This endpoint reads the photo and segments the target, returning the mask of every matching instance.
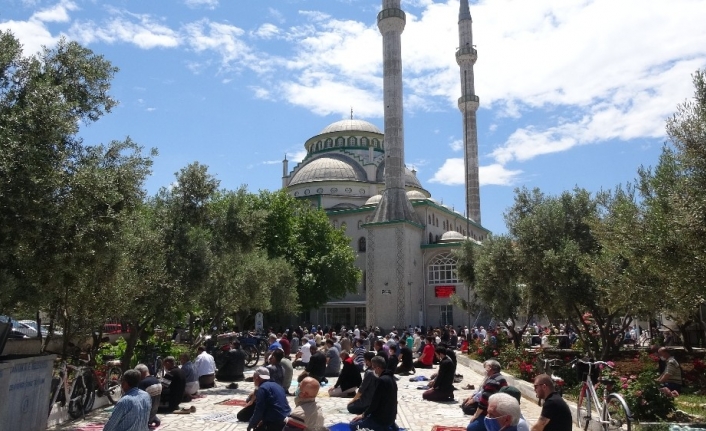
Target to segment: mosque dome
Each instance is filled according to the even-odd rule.
[[[417,190],[412,190],[407,192],[406,192],[408,199],[413,200],[424,200],[428,198],[421,192]]]
[[[441,238],[441,242],[452,242],[463,241],[467,238],[464,235],[456,231],[448,231],[443,234]]]
[[[333,133],[338,132],[362,131],[380,134],[384,134],[381,130],[373,124],[363,120],[353,119],[345,119],[333,123],[325,127],[319,134]]]
[[[421,184],[415,174],[409,169],[405,166],[405,186],[423,189]],[[376,178],[377,182],[385,182],[384,175],[385,163],[384,161],[377,167]]]
[[[326,181],[366,181],[366,173],[356,163],[348,160],[345,156],[333,155],[317,158],[308,162],[295,173],[288,186],[313,182]]]
[[[371,197],[365,202],[364,206],[371,206],[378,205],[382,198],[382,194],[378,194]]]

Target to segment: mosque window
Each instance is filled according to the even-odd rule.
[[[364,221],[360,220],[358,222],[358,229],[361,229],[363,224],[363,222]]]
[[[358,251],[361,252],[366,252],[366,238],[364,237],[360,237],[358,241]]]
[[[438,243],[440,238],[439,235],[436,235],[435,238],[435,242],[436,242]]]
[[[343,137],[338,137],[336,140],[336,145],[337,147],[341,147],[344,146],[345,141]]]
[[[438,227],[439,225],[438,221],[440,220],[436,219],[435,222],[435,226]]]
[[[429,233],[429,244],[433,244],[433,238],[434,240],[432,233]]]
[[[323,149],[323,145],[322,141],[319,140],[316,145],[317,149],[318,150],[319,150]]]
[[[371,141],[373,142],[373,147],[378,148],[379,148],[379,140],[375,138]]]
[[[451,253],[442,253],[435,257],[430,263],[428,267],[428,280],[429,284],[459,283],[457,272],[457,261]]]
[[[333,227],[336,229],[338,229],[338,225],[339,225],[337,220],[334,220],[333,223]]]
[[[357,146],[357,138],[352,136],[348,138],[348,146]]]
[[[432,217],[430,214],[428,217],[428,223],[431,224],[432,224]]]
[[[367,137],[362,137],[361,140],[361,146],[363,146],[367,147],[369,145],[369,141]]]
[[[341,228],[345,230],[346,228],[347,230],[347,224],[346,222],[342,222],[341,224]]]
[[[331,138],[327,138],[325,142],[325,148],[331,148],[333,146],[333,142]]]

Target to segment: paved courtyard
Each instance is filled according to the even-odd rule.
[[[238,422],[235,416],[240,407],[217,404],[226,400],[235,399],[244,399],[254,389],[253,382],[239,382],[239,388],[235,390],[227,389],[228,383],[218,383],[216,388],[200,391],[207,396],[190,403],[182,403],[182,407],[196,406],[196,413],[185,415],[176,414],[160,415],[162,426],[158,429],[168,431],[217,431],[246,430],[248,423]],[[409,377],[401,376],[398,382],[398,426],[411,431],[430,431],[434,425],[457,426],[466,427],[470,418],[463,415],[459,406],[462,399],[471,394],[470,390],[456,390],[456,403],[436,403],[422,400],[422,390],[417,389],[420,383],[410,382]],[[317,400],[324,413],[326,426],[343,422],[347,423],[355,416],[347,412],[346,408],[349,398],[329,398],[325,386],[321,391]],[[100,408],[90,414],[84,419],[49,428],[51,430],[99,429],[93,424],[106,423],[111,409]],[[457,372],[464,376],[463,382],[455,385],[459,389],[469,384],[478,387],[482,380],[481,376],[459,362]],[[533,425],[541,411],[536,401],[523,398],[521,405],[524,417]],[[417,375],[430,376],[436,370],[418,370]],[[296,377],[302,370],[296,370],[293,385],[296,385]],[[288,397],[291,406],[294,406],[293,397]],[[294,387],[289,391],[294,392]],[[335,382],[335,378],[329,380]]]

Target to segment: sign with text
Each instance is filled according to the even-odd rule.
[[[440,298],[447,298],[449,297],[456,292],[456,286],[435,286],[435,297]]]

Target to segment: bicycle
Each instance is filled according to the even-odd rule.
[[[62,360],[60,364],[57,376],[52,378],[49,409],[48,416],[58,401],[62,407],[68,404],[68,413],[71,418],[76,419],[82,417],[92,409],[95,399],[95,395],[91,380],[91,372],[87,367],[70,365],[66,361]],[[69,386],[69,371],[73,371],[74,379]]]
[[[157,377],[155,378],[161,379],[164,377],[165,371],[163,365],[163,359],[158,353],[158,349],[154,346],[138,346],[140,351],[145,352],[143,357],[144,361],[143,363],[147,366],[149,371],[151,375]]]
[[[117,390],[121,388],[122,374],[121,361],[116,359],[114,355],[101,355],[103,365],[99,365],[94,367],[88,367],[94,379],[94,386],[98,397],[107,396],[108,400],[111,405],[116,403],[119,398]]]
[[[609,378],[599,378],[598,383],[603,385],[603,394],[602,401],[599,402],[599,398],[591,378],[593,367],[598,366],[605,366],[612,368],[608,363],[601,361],[584,361],[579,359],[577,362],[588,366],[588,374],[581,387],[577,404],[577,425],[587,431],[592,422],[599,423],[604,431],[613,430],[618,430],[631,431],[632,416],[628,407],[622,396],[616,393],[609,393],[609,387],[616,383]],[[595,412],[596,418],[592,417]]]
[[[248,335],[238,337],[242,348],[245,352],[246,356],[245,361],[245,367],[251,368],[255,366],[259,360],[261,353],[260,354],[262,340],[260,337]]]
[[[538,368],[541,373],[548,374],[551,378],[554,384],[555,391],[561,396],[563,397],[563,389],[565,385],[565,380],[561,377],[555,374],[555,371],[565,365],[561,359],[556,358],[552,359],[538,357],[537,359],[539,363]],[[541,399],[538,400],[538,405],[541,405]]]

